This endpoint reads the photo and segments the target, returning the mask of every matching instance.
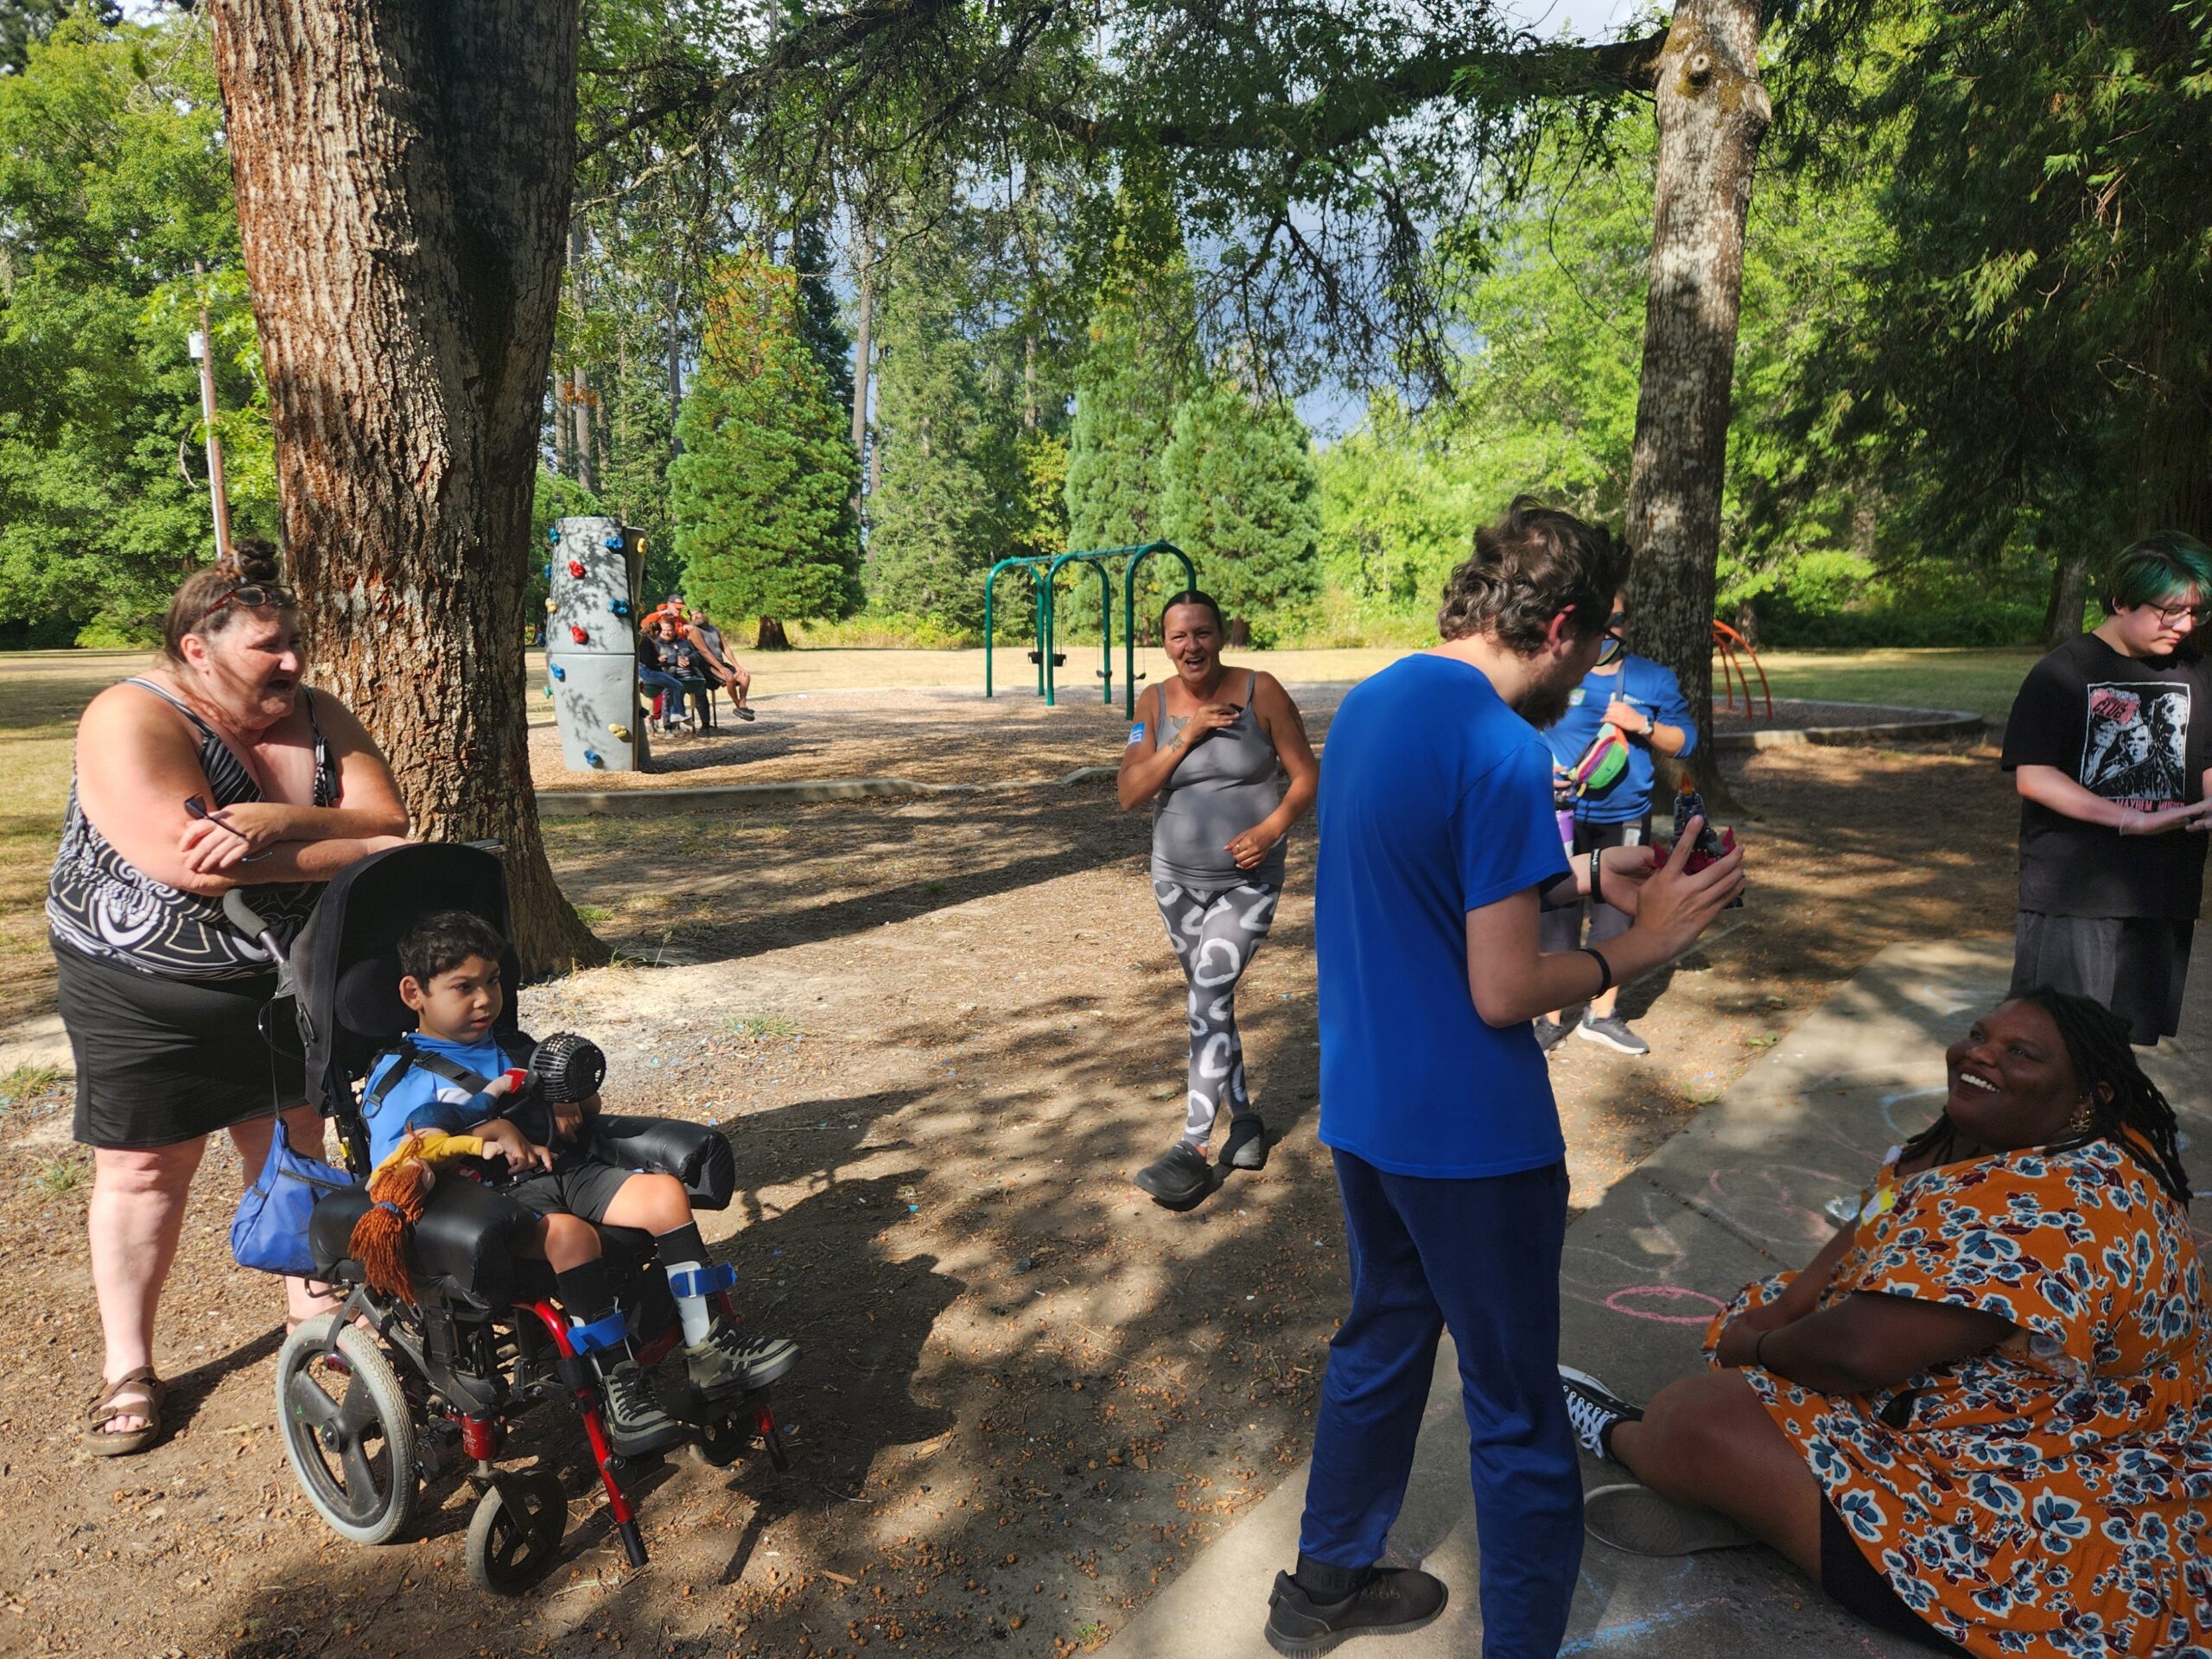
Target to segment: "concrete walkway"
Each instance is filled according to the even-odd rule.
[[[1562,1357],[1639,1400],[1700,1362],[1696,1344],[1707,1318],[1745,1281],[1808,1261],[1836,1224],[1826,1206],[1857,1195],[1885,1152],[1930,1120],[1943,1090],[1942,1048],[2000,995],[2010,975],[2010,939],[1891,946],[1869,963],[1706,1111],[1569,1229],[1564,1266]],[[1789,1653],[1806,1659],[1897,1658],[1922,1651],[1853,1622],[1777,1554],[1758,1548],[1662,1561],[1624,1554],[1590,1541],[1564,1653],[1711,1657]],[[1274,1573],[1294,1563],[1305,1479],[1296,1471],[1112,1639],[1115,1659],[1257,1659],[1270,1653],[1261,1631]],[[1373,1659],[1470,1659],[1481,1652],[1478,1554],[1455,1362],[1447,1338],[1439,1359],[1408,1501],[1391,1539],[1391,1560],[1424,1565],[1450,1584],[1453,1600],[1436,1624],[1410,1637],[1365,1639],[1342,1650]],[[2193,1164],[2212,1155],[2212,967],[2198,966],[2179,1039],[2163,1045],[2148,1065],[2182,1116]],[[1618,1468],[1585,1459],[1586,1485],[1626,1478]],[[2196,1205],[2199,1235],[2212,1247],[2212,1197]],[[2212,1188],[2210,1164],[2197,1172],[2202,1191]]]

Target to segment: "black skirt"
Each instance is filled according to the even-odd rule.
[[[261,1012],[276,994],[275,974],[210,982],[162,978],[105,963],[56,943],[60,1007],[77,1071],[73,1138],[80,1144],[107,1149],[145,1149],[185,1142],[302,1101],[305,1093],[303,1062],[272,1049],[261,1033]]]

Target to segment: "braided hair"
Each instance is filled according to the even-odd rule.
[[[2047,1148],[2057,1153],[2107,1139],[2128,1146],[2152,1168],[2162,1186],[2186,1208],[2193,1192],[2179,1154],[2178,1124],[2169,1101],[2139,1066],[2131,1044],[2129,1023],[2092,999],[2036,984],[2018,991],[2006,1000],[2033,1004],[2049,1014],[2058,1029],[2075,1077],[2086,1091],[2091,1110],[2089,1126]],[[1901,1149],[1904,1159],[1931,1153],[1938,1163],[1948,1158],[1957,1130],[1946,1111]]]

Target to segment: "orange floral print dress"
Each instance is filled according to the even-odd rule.
[[[1901,1387],[1861,1395],[1822,1395],[1751,1366],[1742,1372],[1811,1469],[1865,1556],[1933,1629],[1979,1655],[2212,1658],[2212,1306],[2186,1214],[2130,1148],[2104,1140],[2064,1152],[2021,1151],[1932,1168],[1899,1180],[1894,1152],[1863,1203],[1856,1236],[1819,1300],[1822,1308],[1854,1292],[1880,1293],[1995,1312],[2019,1327],[1999,1348],[1917,1375]],[[1783,1274],[1748,1287],[1707,1330],[1707,1351],[1738,1312],[1773,1300],[1795,1274]]]

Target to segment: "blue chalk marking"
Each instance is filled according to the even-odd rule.
[[[1558,1650],[1561,1658],[1611,1648],[1683,1621],[1701,1611],[1727,1604],[1729,1598],[1715,1596],[1673,1607],[1646,1618],[1598,1630],[1565,1642]]]

